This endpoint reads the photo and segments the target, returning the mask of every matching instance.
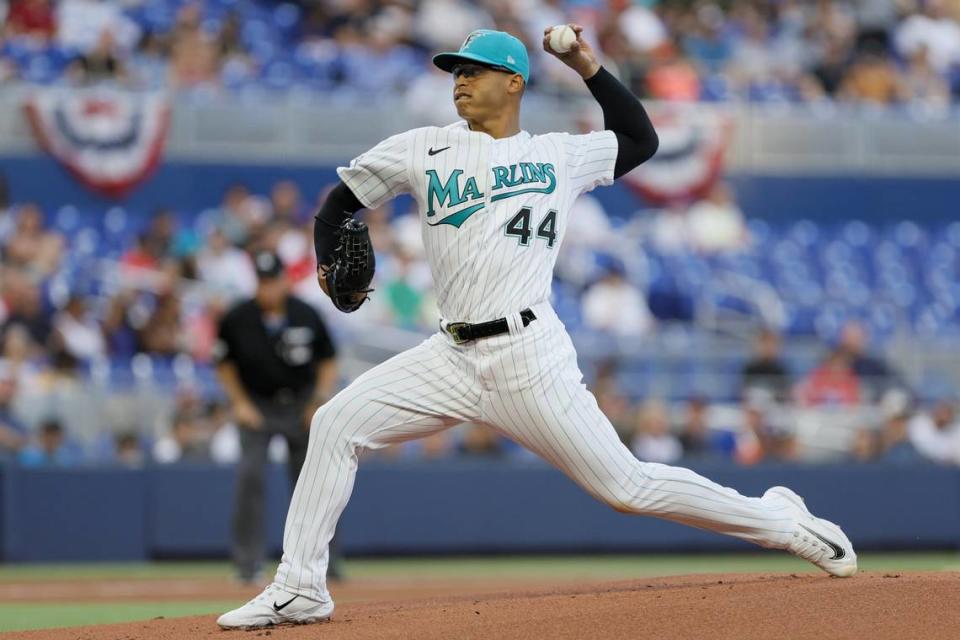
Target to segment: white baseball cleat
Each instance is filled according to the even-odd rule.
[[[827,520],[815,517],[807,508],[803,499],[798,494],[785,487],[777,486],[769,489],[764,494],[764,499],[786,502],[792,507],[795,515],[795,530],[786,550],[790,553],[814,564],[833,576],[846,577],[854,575],[857,571],[857,558],[852,544],[839,526]]]
[[[306,624],[330,620],[334,607],[333,601],[317,601],[304,596],[288,592],[272,583],[260,594],[241,607],[221,615],[216,623],[224,629],[249,629],[288,624]]]

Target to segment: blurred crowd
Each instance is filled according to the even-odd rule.
[[[830,437],[848,462],[914,463],[922,460],[960,466],[960,399],[948,391],[923,404],[917,402],[896,370],[869,349],[869,335],[861,324],[853,321],[844,326],[835,343],[827,347],[821,361],[807,373],[796,377],[781,352],[781,338],[774,331],[762,330],[756,335],[752,354],[739,371],[740,386],[739,403],[717,404],[703,396],[693,395],[686,402],[672,405],[654,397],[631,404],[618,381],[616,362],[605,363],[593,385],[599,404],[639,459],[664,463],[687,461],[730,461],[747,466],[765,462],[795,462],[816,458],[815,450],[827,444],[817,438]],[[824,434],[831,421],[834,427],[833,435]]]
[[[428,61],[433,52],[456,49],[470,30],[485,27],[506,30],[522,39],[533,54],[533,88],[548,91],[583,87],[570,71],[539,49],[543,27],[568,22],[582,23],[603,61],[640,95],[664,100],[822,103],[830,101],[943,108],[960,96],[960,0],[523,0],[508,3],[501,0],[362,0],[275,2],[247,0],[0,0],[0,82],[68,83],[83,84],[109,82],[132,87],[215,90],[259,86],[274,91],[300,88],[335,96],[395,95],[407,91],[414,103],[442,83]]]
[[[188,461],[235,462],[239,453],[238,435],[217,390],[191,384],[195,369],[211,373],[217,322],[232,304],[252,296],[258,282],[250,255],[265,248],[280,255],[295,294],[336,314],[317,286],[312,234],[316,201],[307,201],[295,183],[281,180],[266,194],[256,194],[240,183],[229,186],[218,206],[188,216],[167,207],[137,218],[115,209],[92,223],[106,236],[112,228],[116,235],[90,244],[87,230],[68,232],[79,221],[56,219],[32,202],[10,203],[0,175],[0,435],[0,460],[16,459],[25,464],[67,464],[113,462],[134,465]],[[430,275],[423,258],[418,222],[411,213],[391,217],[385,208],[364,212],[378,254],[377,295],[357,315],[362,321],[419,330],[436,323]],[[137,397],[130,384],[146,374],[155,384],[150,398]],[[104,405],[113,411],[105,425]],[[163,381],[159,369],[173,373]],[[94,387],[105,392],[100,397],[90,391]],[[274,456],[285,456],[282,446]]]
[[[208,390],[182,372],[209,371],[218,318],[237,300],[251,296],[257,283],[250,252],[266,248],[280,255],[296,294],[319,308],[336,333],[340,321],[426,332],[436,328],[437,313],[416,214],[400,205],[363,211],[377,254],[376,293],[360,311],[348,317],[334,311],[316,285],[311,216],[324,192],[309,200],[295,183],[281,180],[266,194],[253,193],[241,183],[228,187],[218,205],[192,216],[167,208],[139,218],[111,209],[99,221],[116,241],[84,249],[85,236],[61,209],[56,218],[33,203],[10,203],[0,179],[0,458],[30,465],[108,463],[136,466],[184,461],[235,462],[239,453],[238,433],[214,383]],[[781,353],[781,336],[767,329],[756,336],[752,356],[743,344],[740,384],[731,397],[718,398],[694,392],[680,400],[636,388],[624,374],[630,363],[611,359],[586,372],[588,383],[625,443],[642,459],[663,462],[694,459],[726,460],[737,464],[816,459],[819,434],[810,431],[810,425],[842,423],[829,447],[857,461],[930,459],[960,465],[960,428],[954,399],[945,393],[932,404],[917,404],[902,376],[881,355],[864,325],[850,321],[831,340],[812,350],[824,352],[818,365],[802,368]],[[630,275],[616,249],[618,236],[636,254],[637,241],[630,230],[614,232],[600,203],[588,195],[576,202],[555,271],[559,290],[575,290],[573,313],[555,300],[563,319],[582,319],[581,329],[636,344],[658,334],[664,321],[651,310],[646,289]],[[643,219],[643,236],[678,253],[736,252],[751,242],[729,188],[721,182],[704,200],[683,211],[671,209]],[[473,425],[375,454],[399,459],[530,457],[485,427]],[[175,374],[138,396],[129,381],[163,365]],[[285,456],[279,440],[275,459]]]

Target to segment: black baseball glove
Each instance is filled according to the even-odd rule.
[[[337,308],[346,313],[352,312],[359,308],[368,297],[368,293],[374,291],[369,287],[375,272],[375,257],[366,223],[347,218],[336,232],[339,242],[333,252],[330,267],[325,276],[328,293]]]

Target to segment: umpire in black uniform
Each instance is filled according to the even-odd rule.
[[[249,583],[258,579],[265,553],[265,476],[269,443],[274,435],[284,436],[289,448],[289,472],[292,485],[296,483],[306,455],[312,413],[333,394],[337,377],[334,346],[318,313],[305,302],[292,295],[280,260],[274,253],[265,251],[253,256],[259,283],[254,298],[237,304],[220,321],[216,351],[218,377],[228,397],[239,430],[242,455],[238,470],[236,498],[232,527],[233,537],[233,557],[241,580]]]

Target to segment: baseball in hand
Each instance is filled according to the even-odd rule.
[[[568,25],[557,25],[552,28],[549,34],[549,45],[552,50],[560,54],[569,52],[573,44],[577,39],[576,34],[572,28]]]

